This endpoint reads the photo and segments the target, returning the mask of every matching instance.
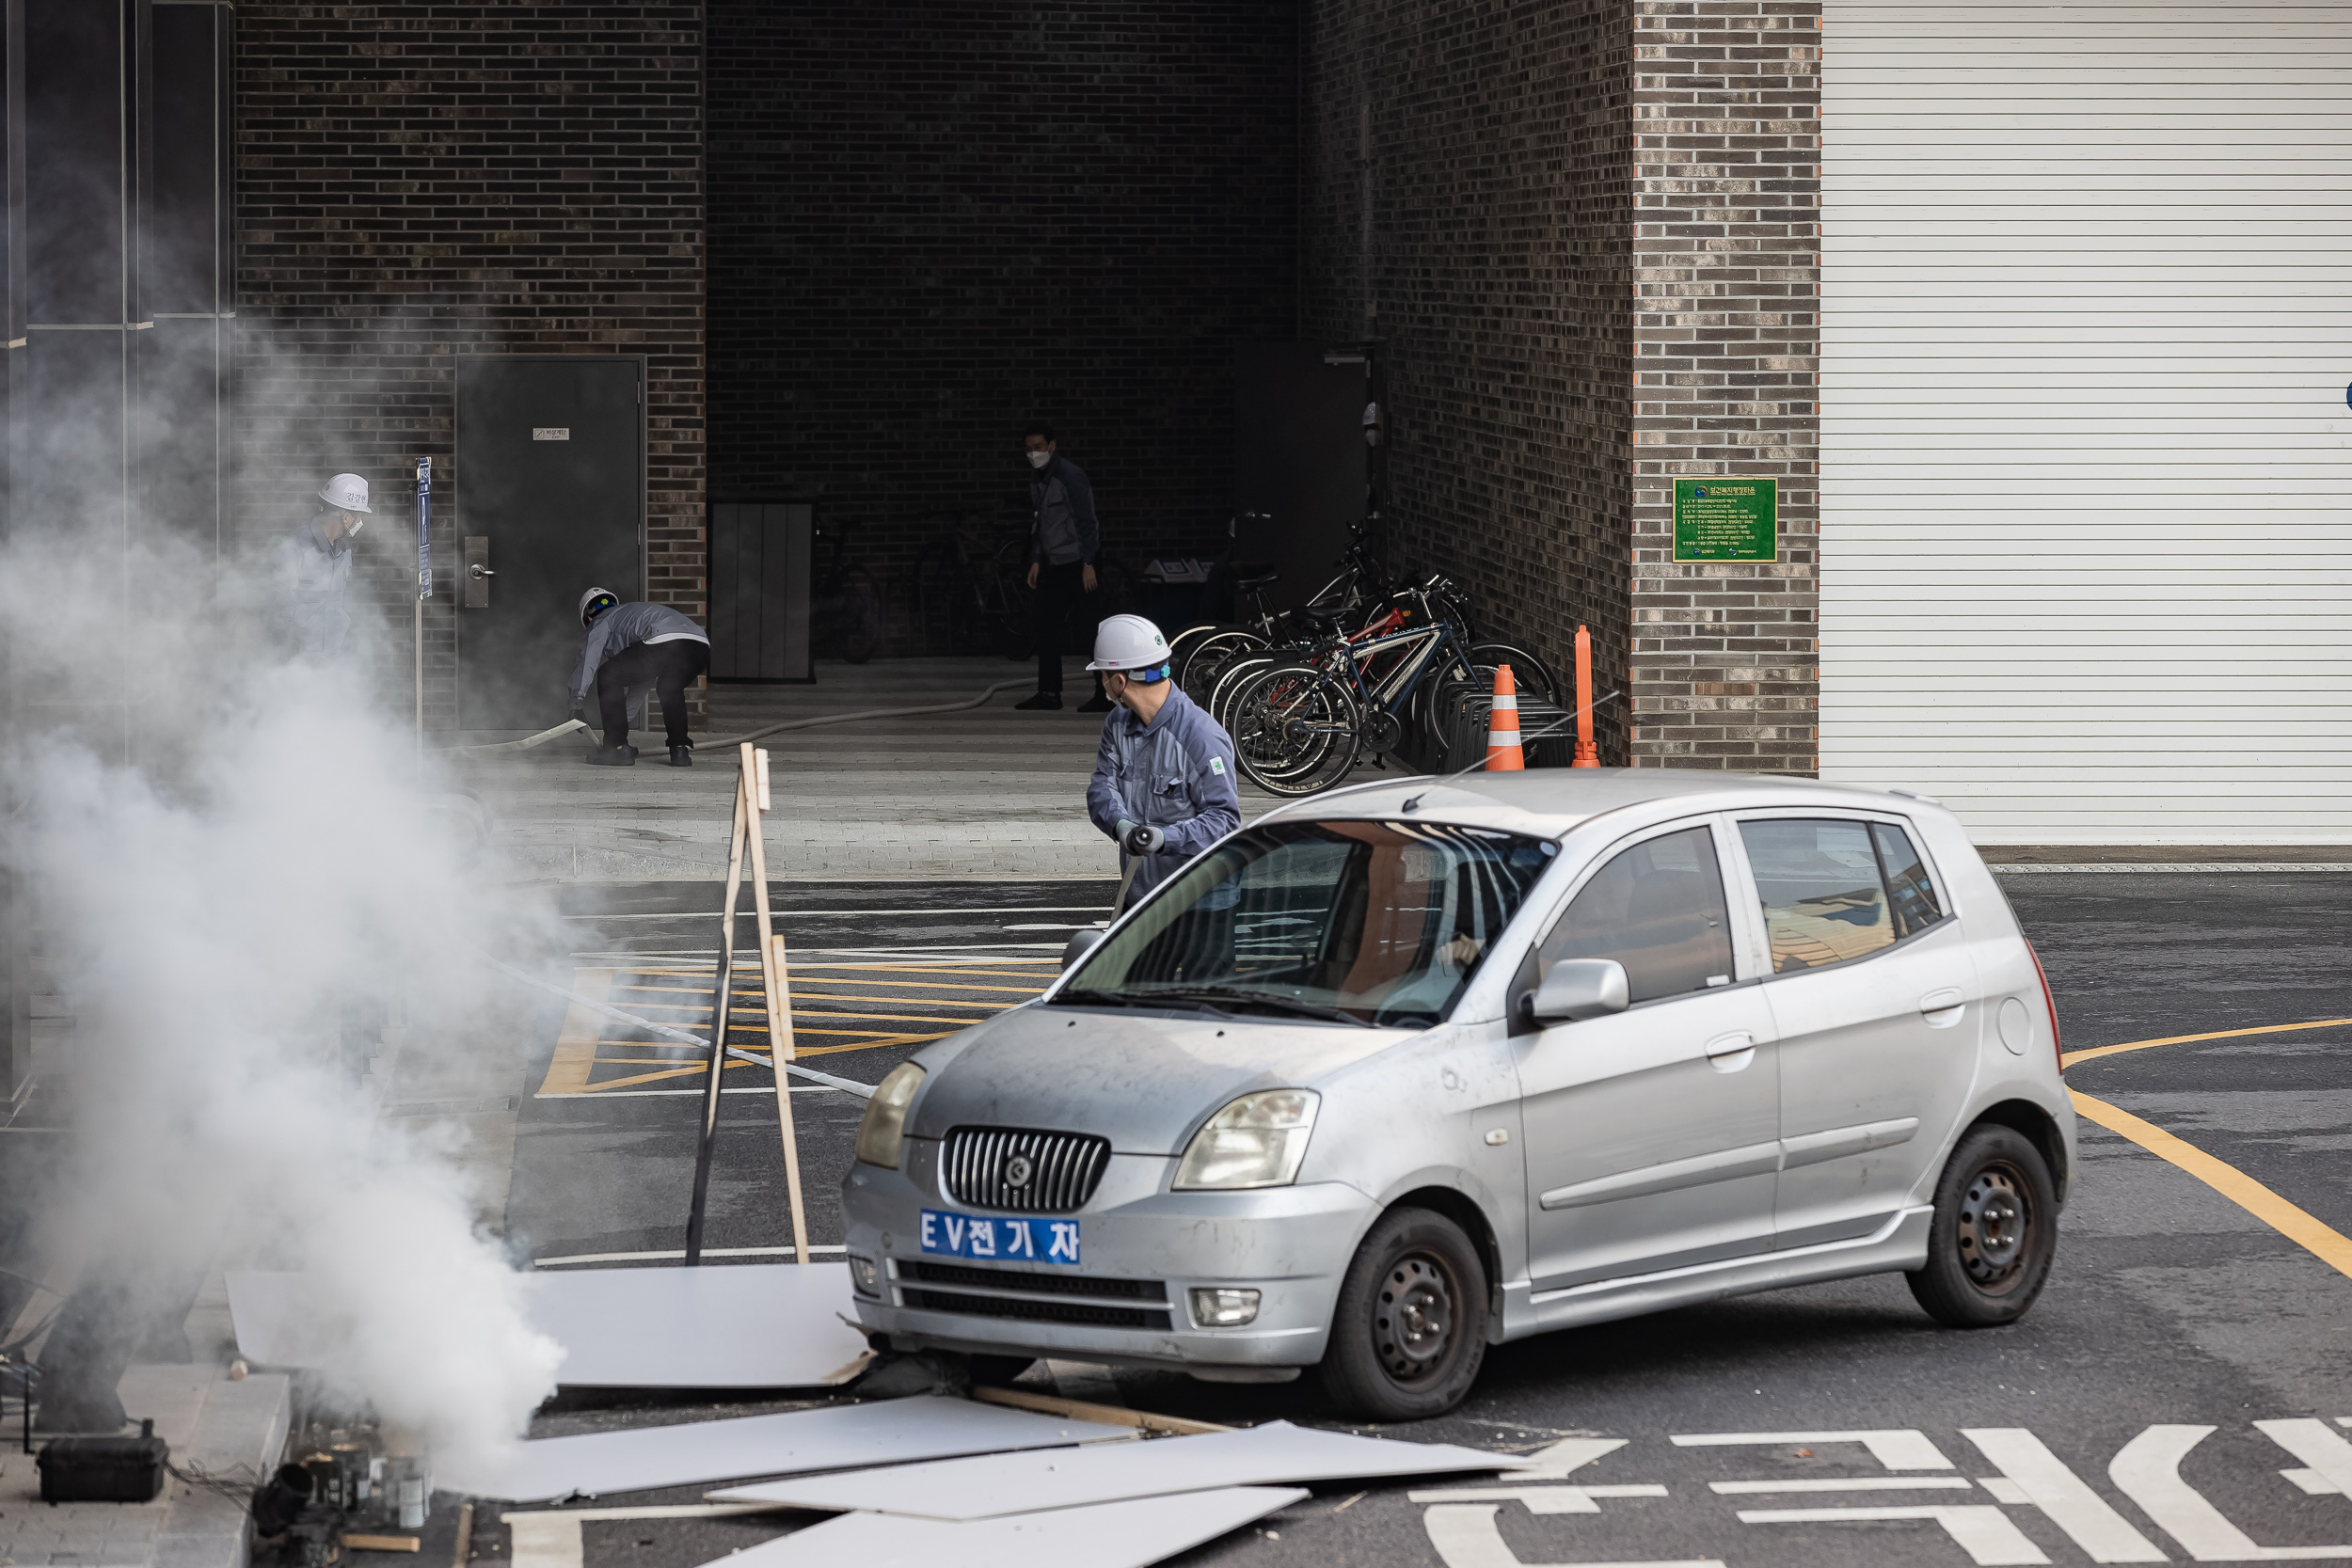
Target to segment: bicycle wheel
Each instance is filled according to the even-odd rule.
[[[1239,768],[1252,783],[1270,793],[1291,797],[1308,796],[1339,784],[1352,770],[1359,751],[1359,713],[1348,689],[1326,672],[1305,665],[1278,665],[1250,679],[1232,701],[1232,733]]]
[[[1547,663],[1539,657],[1523,648],[1500,641],[1483,641],[1470,645],[1467,651],[1470,663],[1486,681],[1490,690],[1495,667],[1507,663],[1513,668],[1515,687],[1519,693],[1565,707],[1561,686]]]
[[[1286,661],[1268,653],[1237,654],[1227,662],[1218,674],[1205,707],[1216,721],[1230,730],[1229,715],[1234,695],[1249,677]]]
[[[1179,686],[1197,705],[1207,707],[1218,678],[1233,659],[1263,652],[1267,645],[1266,638],[1246,628],[1219,628],[1193,641],[1190,647],[1176,657],[1176,676]]]

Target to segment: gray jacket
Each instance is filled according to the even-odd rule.
[[[348,538],[329,544],[321,521],[315,518],[288,535],[284,548],[294,600],[290,613],[301,651],[310,656],[331,656],[342,651],[352,622],[345,604],[353,560],[353,548]]]
[[[1050,564],[1093,563],[1099,552],[1100,533],[1089,481],[1076,466],[1057,455],[1041,469],[1033,472],[1031,480],[1033,516],[1030,561]]]
[[[574,708],[583,707],[601,665],[608,659],[644,641],[685,638],[708,645],[708,636],[689,618],[670,607],[644,602],[629,602],[606,610],[585,629],[580,656],[569,683],[570,703]]]
[[[1117,838],[1120,820],[1163,828],[1168,840],[1162,851],[1143,858],[1129,896],[1131,902],[1241,824],[1230,735],[1178,688],[1174,688],[1148,727],[1122,706],[1106,717],[1088,799],[1089,817],[1105,834]]]

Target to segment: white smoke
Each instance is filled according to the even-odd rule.
[[[26,889],[74,1025],[71,1059],[77,1136],[60,1217],[92,1264],[141,1265],[159,1277],[226,1255],[310,1274],[329,1383],[458,1464],[482,1463],[515,1439],[552,1385],[560,1350],[527,1324],[518,1279],[485,1232],[453,1145],[378,1117],[329,1045],[340,1022],[405,1006],[414,1053],[471,1050],[519,1012],[477,964],[482,956],[528,957],[543,937],[485,894],[429,803],[442,784],[418,756],[405,714],[375,709],[365,673],[371,615],[353,583],[356,649],[341,660],[303,653],[281,636],[284,604],[265,553],[233,565],[224,580],[254,586],[238,603],[211,601],[212,561],[162,544],[138,551],[126,577],[120,553],[19,543],[0,556],[0,614],[18,631],[16,689],[55,699],[8,752],[5,782],[15,811],[5,851]]]

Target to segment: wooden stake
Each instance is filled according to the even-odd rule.
[[[806,1265],[809,1258],[795,1126],[784,1064],[795,1058],[787,974],[785,938],[773,933],[760,812],[767,804],[767,791],[754,784],[751,844],[755,904],[759,928],[759,946],[771,1038],[770,1043],[782,1152],[786,1167],[790,1220],[796,1262]],[[764,783],[766,754],[746,742],[740,745],[745,780]]]
[[[741,863],[747,832],[756,843],[755,804],[748,763],[736,789],[714,1003],[709,1059],[685,1249],[687,1265],[699,1267],[717,1120],[722,1101],[722,1088],[730,1010],[734,934],[741,875]],[[763,880],[760,896],[766,899]]]

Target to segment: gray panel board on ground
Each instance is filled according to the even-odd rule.
[[[1310,1497],[1306,1491],[1281,1488],[1232,1488],[963,1523],[866,1513],[849,1514],[720,1559],[730,1568],[1145,1568]]]
[[[899,1513],[934,1519],[967,1520],[1222,1487],[1292,1481],[1427,1475],[1524,1467],[1533,1461],[1449,1445],[1429,1445],[1355,1436],[1277,1422],[1234,1432],[1159,1439],[1131,1447],[1044,1455],[1007,1453],[879,1471],[865,1470],[739,1487],[712,1494],[713,1500],[771,1502],[797,1508]]]
[[[458,611],[458,721],[460,729],[543,729],[565,718],[565,684],[582,639],[577,601],[590,585],[608,588],[626,601],[644,598],[644,502],[643,360],[618,356],[460,356],[456,362],[454,487],[458,536],[486,537],[491,578],[487,607]]]
[[[814,514],[809,504],[743,501],[713,504],[709,535],[709,587],[713,679],[748,681],[803,682],[813,679],[810,644],[810,606]]]
[[[557,1378],[564,1386],[736,1388],[837,1386],[855,1374],[869,1354],[864,1335],[841,1320],[851,1300],[846,1263],[809,1263],[579,1271],[524,1276],[519,1282],[532,1325],[556,1340],[567,1353]],[[333,1347],[316,1338],[317,1325],[342,1322],[338,1314],[312,1310],[299,1273],[235,1270],[226,1276],[239,1352],[258,1366],[319,1366]]]
[[[950,1456],[1136,1439],[1135,1429],[1075,1421],[948,1398],[922,1397],[836,1405],[771,1415],[544,1439],[521,1444],[504,1458],[471,1470],[442,1465],[436,1485],[469,1495],[522,1501],[632,1492],[711,1482],[749,1476],[791,1474],[861,1465],[891,1465]]]

